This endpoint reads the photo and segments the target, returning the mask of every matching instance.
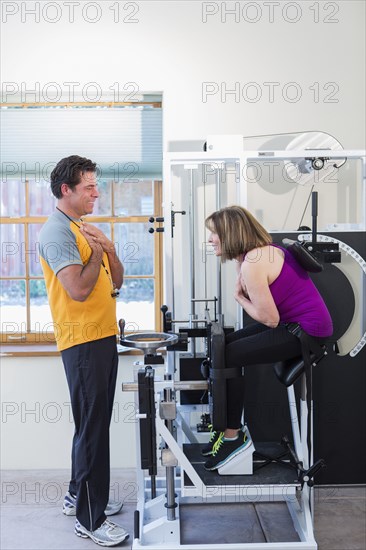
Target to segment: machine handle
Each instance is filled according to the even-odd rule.
[[[124,337],[125,325],[125,319],[120,319],[118,325],[119,323],[120,335],[120,339],[121,341]]]
[[[172,330],[171,313],[168,313],[168,309],[167,305],[162,305],[160,309],[163,315],[163,331],[166,333],[171,332]]]
[[[306,482],[309,487],[312,487],[314,484],[314,476],[322,469],[326,467],[326,463],[325,463],[324,459],[320,459],[314,463],[308,470],[303,472],[302,476],[302,483]]]

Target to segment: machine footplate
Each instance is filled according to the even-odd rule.
[[[284,452],[283,447],[278,443],[259,443],[255,442],[255,448],[253,468],[253,474],[249,475],[221,475],[216,471],[208,471],[203,467],[207,459],[201,453],[201,448],[205,445],[201,444],[184,444],[183,449],[184,453],[187,457],[203,482],[206,486],[229,485],[242,485],[246,486],[253,485],[283,485],[295,487],[300,486],[300,482],[297,478],[297,472],[293,467],[275,463],[266,464],[263,468],[264,459],[259,456],[264,455],[274,457]],[[184,480],[184,486],[188,487],[193,484],[185,473]]]

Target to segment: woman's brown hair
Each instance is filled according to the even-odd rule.
[[[217,234],[220,240],[222,254],[221,261],[236,259],[239,255],[244,255],[255,248],[265,246],[273,242],[270,235],[249,211],[240,206],[235,205],[220,209],[206,218],[205,223],[206,228]]]

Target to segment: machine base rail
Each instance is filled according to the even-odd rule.
[[[317,545],[312,534],[310,513],[306,501],[300,502],[297,497],[283,495],[282,501],[264,502],[255,500],[244,503],[237,500],[230,500],[225,497],[218,498],[182,498],[180,489],[177,485],[177,516],[174,521],[169,521],[164,512],[165,494],[162,486],[162,493],[153,500],[139,500],[135,518],[140,520],[140,527],[135,529],[135,538],[132,545],[132,550],[147,548],[155,550],[174,550],[178,549],[195,550],[317,550]],[[150,492],[147,480],[145,493],[147,499]],[[286,536],[283,530],[286,525]],[[281,530],[277,529],[281,524]]]

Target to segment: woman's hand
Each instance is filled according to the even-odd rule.
[[[234,295],[236,301],[244,308],[243,303],[251,302],[250,301],[244,281],[243,283],[242,278],[240,271],[239,273],[236,282],[235,290]]]

